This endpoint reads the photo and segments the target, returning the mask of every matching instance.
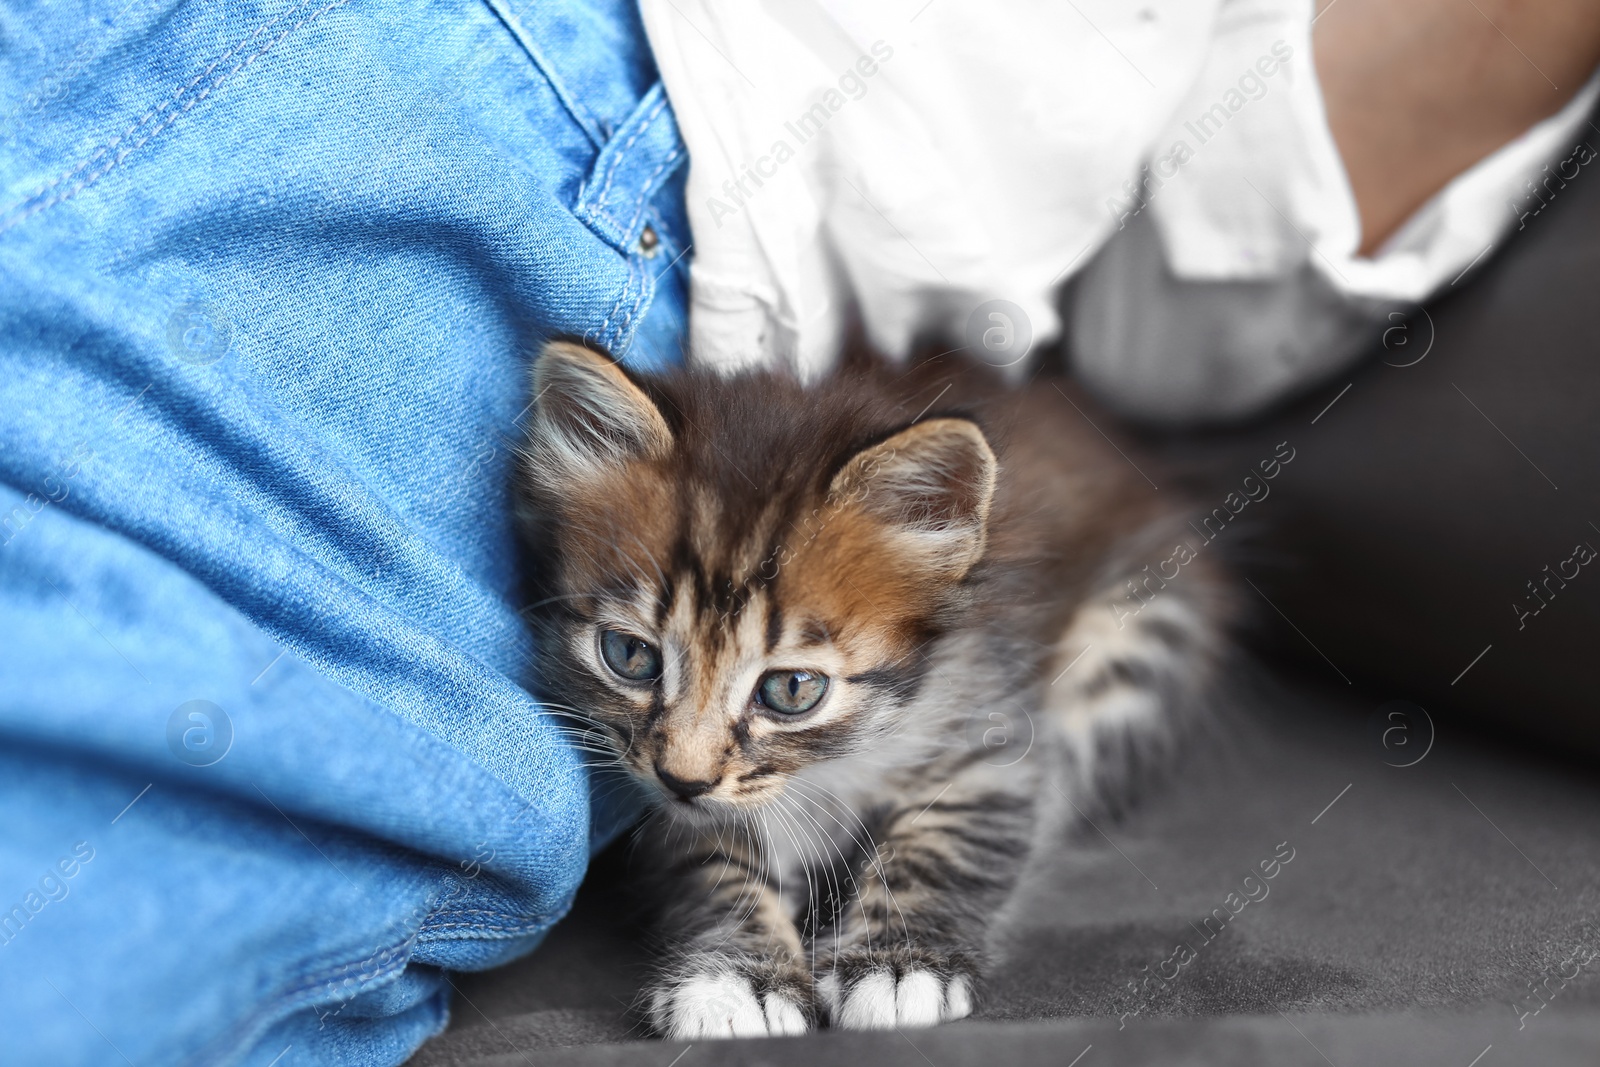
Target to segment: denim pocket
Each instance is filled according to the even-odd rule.
[[[657,81],[602,148],[580,190],[573,209],[576,216],[610,244],[626,254],[638,253],[641,235],[645,227],[650,201],[687,157],[663,84]]]

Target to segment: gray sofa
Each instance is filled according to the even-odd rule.
[[[1437,716],[1332,693],[1300,680],[1242,683],[1221,716],[1170,777],[1122,817],[1072,829],[1030,870],[994,941],[1000,961],[976,1018],[934,1030],[879,1034],[823,1032],[796,1039],[678,1046],[649,1039],[629,1009],[645,962],[626,896],[628,860],[625,847],[603,858],[572,915],[534,956],[493,973],[459,976],[454,1023],[412,1061],[420,1067],[482,1067],[534,1063],[631,1064],[690,1067],[711,1063],[1040,1064],[1437,1064],[1452,1067],[1600,1063],[1600,785],[1581,768],[1517,750]],[[1269,881],[1257,867],[1288,852]]]

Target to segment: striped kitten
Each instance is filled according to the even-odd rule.
[[[524,515],[540,599],[533,610],[542,689],[568,703],[657,801],[642,838],[661,898],[668,951],[644,1001],[654,1027],[675,1039],[802,1033],[821,1022],[854,1029],[929,1025],[966,1016],[976,1004],[987,927],[1014,887],[1047,807],[1102,803],[1136,761],[1163,748],[1223,651],[1224,584],[1208,557],[1185,560],[1176,578],[1162,579],[1145,564],[1169,559],[1183,521],[1049,383],[1008,389],[990,370],[934,358],[896,369],[861,357],[807,387],[781,372],[632,374],[593,350],[558,341],[535,364],[537,405],[522,465]]]

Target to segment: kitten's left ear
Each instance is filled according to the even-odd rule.
[[[875,520],[891,528],[908,555],[947,577],[960,578],[981,558],[986,542],[986,525],[997,478],[997,458],[980,428],[965,418],[941,417],[920,422],[851,457],[830,484],[829,497],[834,506],[857,507]]]
[[[560,480],[590,478],[615,468],[626,460],[658,458],[667,454],[673,443],[672,433],[654,402],[608,356],[571,342],[557,341],[547,344],[534,366],[535,414],[529,433],[534,448],[535,476]]]

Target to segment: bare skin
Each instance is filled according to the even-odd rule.
[[[1590,0],[1319,0],[1312,41],[1330,124],[1356,196],[1362,225],[1361,254],[1370,255],[1420,206],[1461,172],[1565,105],[1600,63],[1600,4]]]

